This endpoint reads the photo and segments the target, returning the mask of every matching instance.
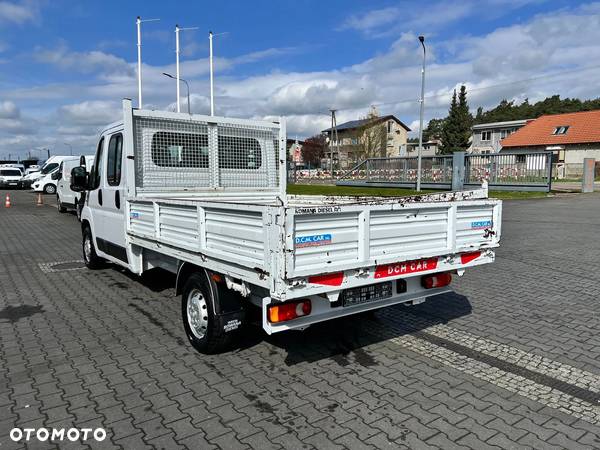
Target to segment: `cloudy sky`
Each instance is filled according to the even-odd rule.
[[[468,86],[471,108],[493,106],[503,98],[534,101],[553,94],[583,98],[600,97],[600,3],[540,0],[329,1],[303,0],[213,2],[183,1],[132,1],[0,0],[0,157],[41,153],[34,149],[49,148],[52,153],[91,153],[100,127],[119,118],[121,99],[128,96],[137,104],[135,17],[162,19],[143,25],[144,108],[174,109],[176,83],[161,72],[175,73],[174,25],[199,28],[182,32],[181,77],[190,81],[193,112],[208,113],[208,30],[223,34],[215,37],[216,71],[216,111],[218,115],[264,118],[287,116],[289,137],[307,137],[328,126],[327,109],[338,108],[338,123],[364,116],[372,104],[383,114],[393,113],[416,131],[418,127],[421,51],[417,36],[424,33],[427,42],[426,119],[445,115],[452,89],[463,83]]]

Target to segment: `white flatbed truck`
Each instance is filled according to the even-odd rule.
[[[311,324],[400,303],[415,304],[448,290],[453,274],[461,275],[467,268],[493,262],[501,231],[501,201],[487,198],[487,189],[406,197],[295,196],[286,194],[286,136],[284,120],[270,122],[134,109],[128,99],[123,100],[123,119],[107,127],[101,134],[93,168],[88,174],[82,166],[72,170],[72,189],[87,191],[81,216],[84,260],[89,268],[98,268],[104,260],[123,266],[138,275],[157,266],[177,274],[176,293],[182,296],[182,321],[191,345],[203,352],[218,352],[227,346],[253,308],[260,311],[263,329],[268,333],[307,328]]]

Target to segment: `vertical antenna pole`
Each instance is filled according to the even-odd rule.
[[[176,98],[177,112],[180,112],[180,72],[179,57],[180,53],[179,34],[180,29],[177,24],[175,28],[176,40]]]
[[[213,63],[213,35],[212,31],[209,31],[209,61],[210,83],[210,115],[214,117],[214,86]]]
[[[137,45],[138,67],[138,106],[141,110],[143,104],[142,99],[142,78],[141,47],[141,19],[139,15],[136,20],[137,28]]]

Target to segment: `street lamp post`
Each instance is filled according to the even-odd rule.
[[[421,88],[420,107],[420,116],[419,139],[418,155],[417,168],[417,181],[416,190],[419,192],[421,189],[421,175],[422,161],[423,127],[424,105],[425,74],[426,48],[424,43],[425,37],[421,35],[418,38],[423,48],[422,78]]]
[[[70,150],[70,154],[72,157],[73,153],[73,149],[71,144],[66,142],[64,142],[64,146],[65,145],[69,146]]]
[[[190,103],[190,92],[189,83],[184,79],[179,78],[179,81],[181,81],[185,83],[187,88],[187,106],[188,114],[191,114]],[[178,79],[170,74],[163,72],[163,76],[164,75],[177,81]]]

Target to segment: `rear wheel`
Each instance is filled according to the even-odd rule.
[[[101,268],[104,264],[104,260],[97,255],[93,241],[91,230],[89,226],[86,226],[83,231],[83,239],[82,243],[83,251],[83,255],[85,264],[88,268],[93,270]]]
[[[182,318],[186,334],[190,342],[195,349],[202,353],[216,353],[225,349],[231,342],[233,337],[233,333],[227,333],[220,324],[215,314],[213,305],[214,299],[213,292],[205,276],[200,273],[192,273],[184,286],[182,293]]]
[[[52,184],[46,184],[43,189],[44,193],[49,194],[55,194],[56,192],[56,186],[55,186]]]

